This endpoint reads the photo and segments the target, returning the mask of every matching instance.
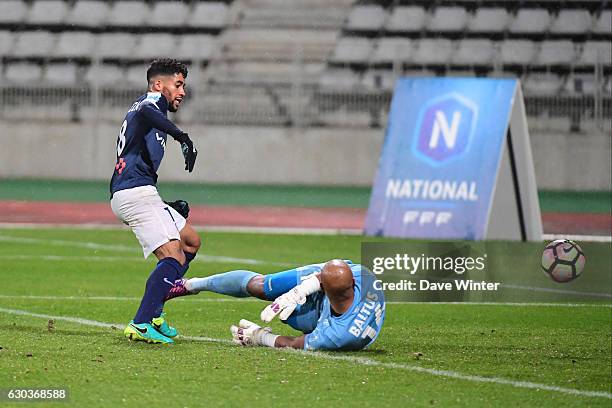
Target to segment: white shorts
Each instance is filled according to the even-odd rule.
[[[162,245],[172,240],[180,240],[180,231],[186,226],[186,220],[175,210],[163,202],[155,186],[141,186],[115,192],[111,201],[111,207],[114,214],[125,224],[131,227],[142,247],[145,258]]]

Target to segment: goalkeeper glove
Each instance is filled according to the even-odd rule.
[[[241,319],[238,326],[232,325],[230,328],[233,338],[234,343],[244,346],[264,346],[273,347],[278,336],[272,333],[272,329],[268,327],[263,328],[256,324],[245,319]]]
[[[184,157],[185,163],[185,168],[188,172],[192,172],[194,167],[197,155],[197,151],[187,133],[184,133],[179,136],[174,138],[181,144],[181,150]]]
[[[184,200],[175,200],[177,201],[170,202],[164,201],[164,203],[171,207],[175,210],[182,216],[186,219],[187,219],[189,214],[190,208],[188,203]]]
[[[261,313],[260,317],[263,322],[270,322],[277,314],[282,321],[286,321],[289,317],[297,307],[297,306],[305,303],[307,296],[320,290],[320,283],[317,274],[311,274],[300,284],[296,286],[288,292],[275,299],[273,303],[267,306]]]

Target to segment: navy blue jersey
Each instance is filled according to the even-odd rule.
[[[155,185],[157,181],[157,171],[163,158],[168,134],[174,137],[179,137],[184,133],[167,118],[168,101],[161,93],[149,92],[140,97],[131,107],[127,113],[121,127],[117,142],[117,158],[115,168],[110,185],[111,196],[117,191],[147,185]]]

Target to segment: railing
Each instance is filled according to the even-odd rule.
[[[197,123],[221,125],[305,126],[384,127],[392,92],[361,89],[332,89],[311,84],[212,82],[189,95],[175,120],[184,123]],[[29,86],[0,86],[0,120],[35,120],[80,122],[85,121],[120,121],[127,109],[144,89],[116,89],[83,87]],[[586,121],[602,129],[608,128],[612,115],[612,96],[603,92],[595,94],[526,95],[526,108],[530,121],[548,119],[567,119],[568,130],[579,131]]]

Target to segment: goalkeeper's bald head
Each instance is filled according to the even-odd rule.
[[[354,281],[353,274],[348,264],[341,260],[330,260],[322,268],[320,277],[321,285],[325,293],[332,303],[342,302],[352,298],[354,294],[354,288],[353,290]]]

